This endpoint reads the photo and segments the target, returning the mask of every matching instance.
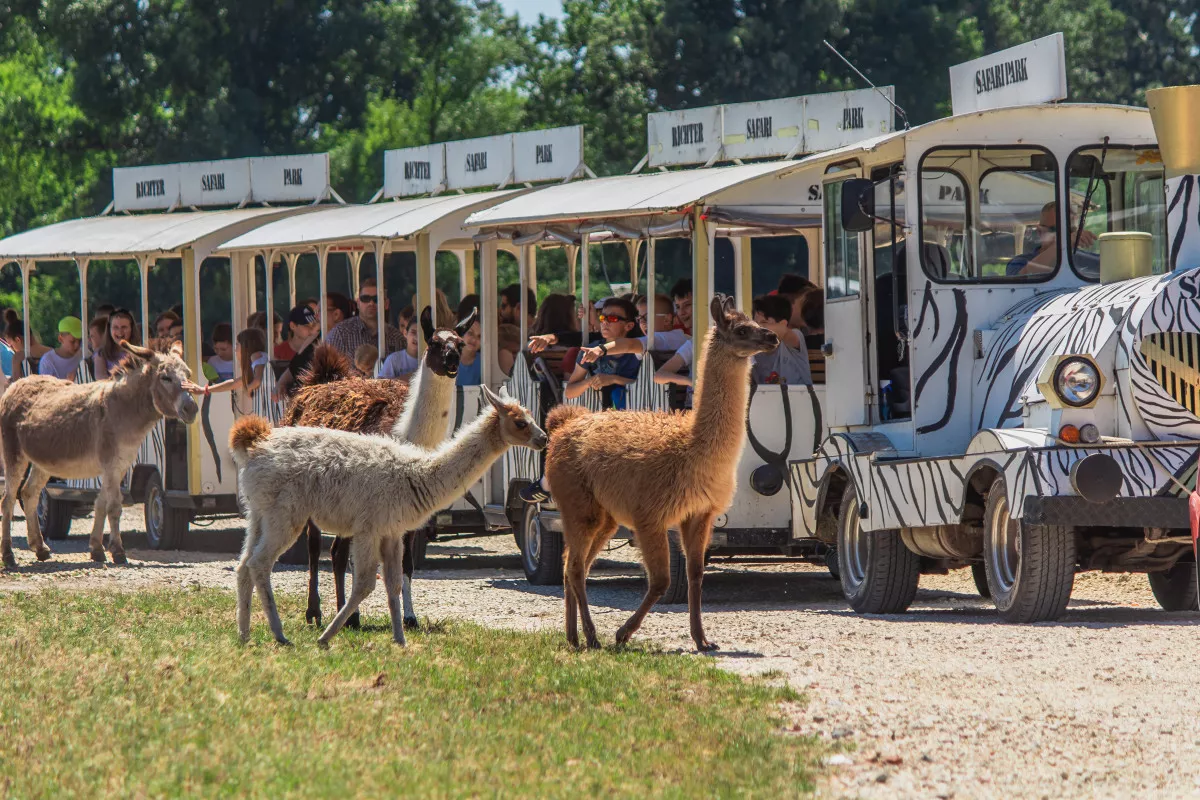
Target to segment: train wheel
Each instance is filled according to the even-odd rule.
[[[36,511],[40,530],[45,538],[51,540],[62,540],[68,537],[71,521],[76,503],[68,501],[51,498],[44,488],[40,495]]]
[[[920,557],[905,546],[898,530],[869,532],[862,531],[859,502],[856,489],[852,484],[844,491],[839,518],[837,550],[840,578],[844,594],[851,607],[858,613],[893,614],[905,612],[915,597],[920,578]]]
[[[540,505],[527,503],[522,520],[520,545],[523,569],[529,582],[535,585],[563,585],[563,545],[562,534],[545,528],[539,519]]]
[[[1196,562],[1179,562],[1166,571],[1149,573],[1148,578],[1153,593],[1160,606],[1167,611],[1193,611],[1200,610],[1198,599],[1196,577]]]
[[[145,526],[148,543],[151,549],[162,550],[178,549],[185,539],[190,521],[190,512],[186,509],[173,508],[167,504],[160,476],[156,471],[147,478],[145,490],[144,508]]]
[[[1011,518],[1004,479],[998,478],[989,493],[985,515],[985,538],[984,559],[988,587],[1001,618],[1006,622],[1027,623],[1057,619],[1065,610],[1071,594],[1076,564],[1076,543],[1073,529],[1067,526],[1035,525]]]

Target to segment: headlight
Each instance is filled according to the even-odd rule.
[[[1054,372],[1053,386],[1058,397],[1065,405],[1072,407],[1084,407],[1093,402],[1100,391],[1101,383],[1100,376],[1095,366],[1087,358],[1071,357],[1060,362]]]

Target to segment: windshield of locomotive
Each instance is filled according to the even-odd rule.
[[[1099,280],[1099,234],[1115,231],[1138,231],[1152,234],[1153,274],[1161,274],[1167,270],[1165,185],[1163,167],[1158,149],[1109,145],[1082,149],[1073,154],[1067,166],[1074,219],[1081,222],[1067,245],[1072,266],[1081,277],[1090,280]]]
[[[921,159],[920,211],[923,237],[922,260],[926,272],[935,280],[958,282],[1031,282],[1047,279],[1059,269],[1061,249],[1055,246],[1057,235],[1058,164],[1052,154],[1039,148],[991,147],[983,148],[934,148]]]

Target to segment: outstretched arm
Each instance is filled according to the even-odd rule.
[[[616,355],[631,354],[640,355],[644,353],[645,347],[639,338],[621,338],[592,347],[584,347],[580,349],[582,363],[590,363],[594,362],[603,355]]]

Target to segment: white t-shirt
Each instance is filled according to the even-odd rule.
[[[694,346],[692,338],[688,337],[686,341],[676,350],[675,355],[680,357],[683,361],[685,366],[691,366],[693,361],[694,351]]]
[[[207,363],[216,371],[219,381],[223,381],[233,379],[235,372],[235,365],[233,361],[221,358],[215,355],[207,359]]]
[[[418,369],[420,363],[418,358],[409,354],[406,349],[392,353],[387,358],[380,369],[379,378],[399,378],[410,374]]]
[[[691,341],[691,337],[686,332],[681,329],[673,329],[668,331],[656,332],[654,335],[654,341],[651,350],[665,350],[678,351],[683,345],[685,341]],[[637,338],[645,345],[648,337],[643,336]]]
[[[78,351],[75,356],[65,359],[59,356],[54,349],[45,353],[38,362],[38,373],[42,375],[50,375],[67,380],[73,380],[82,358],[82,353]]]

